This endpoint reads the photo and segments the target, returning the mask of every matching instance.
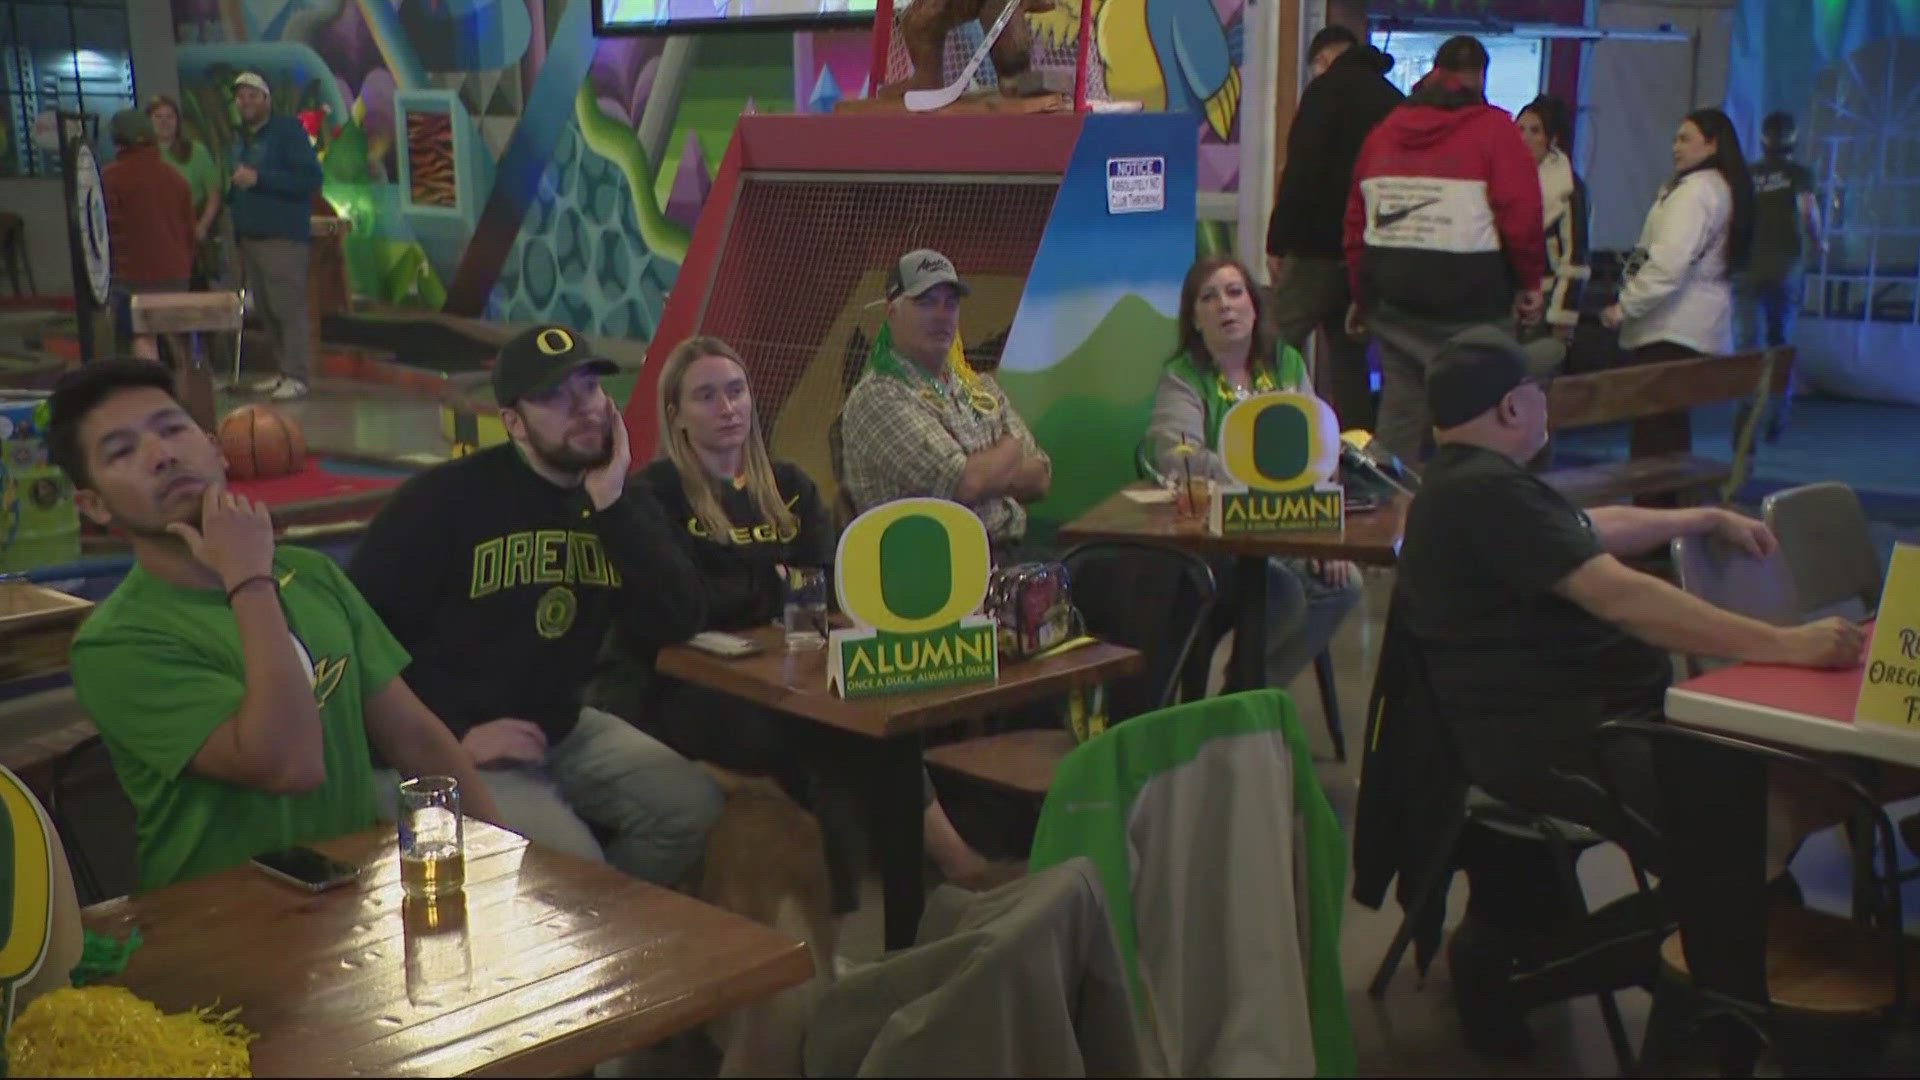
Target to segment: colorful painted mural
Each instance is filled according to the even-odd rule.
[[[274,87],[274,108],[309,120],[325,170],[324,198],[354,226],[344,242],[350,289],[373,303],[516,321],[554,319],[603,335],[650,338],[733,126],[743,112],[821,111],[867,90],[870,31],[731,33],[719,37],[593,37],[587,0],[171,0],[187,131],[219,155],[232,140],[231,79],[241,69],[260,71]],[[1241,0],[1096,0],[1096,60],[1113,95],[1195,114],[1202,191],[1236,187]],[[1065,41],[1077,30],[1072,19],[1035,16],[1037,34]]]

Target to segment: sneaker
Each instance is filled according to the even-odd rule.
[[[309,393],[309,387],[304,381],[289,377],[283,377],[269,395],[270,400],[283,402],[300,399]]]
[[[262,394],[270,394],[279,388],[285,377],[276,373],[251,383],[246,387],[250,392]]]

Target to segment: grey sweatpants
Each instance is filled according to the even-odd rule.
[[[1368,367],[1366,344],[1347,337],[1344,327],[1350,294],[1346,268],[1343,260],[1290,255],[1275,286],[1273,309],[1277,334],[1283,342],[1302,350],[1315,329],[1324,329],[1325,353],[1317,359],[1313,376],[1317,394],[1334,406],[1342,429],[1374,428],[1374,410]]]
[[[308,313],[307,286],[311,247],[308,241],[277,238],[244,238],[237,241],[243,281],[265,323],[283,375],[309,382],[311,378],[312,351]]]
[[[1368,331],[1379,344],[1382,373],[1382,395],[1375,437],[1404,462],[1417,468],[1425,459],[1433,426],[1424,387],[1429,363],[1443,344],[1456,334],[1476,326],[1492,325],[1510,335],[1515,332],[1511,320],[1444,322],[1413,315],[1383,305],[1368,315]],[[1528,353],[1557,363],[1565,356],[1565,344],[1552,336],[1528,342],[1523,346]]]

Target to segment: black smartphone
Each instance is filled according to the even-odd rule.
[[[253,865],[267,875],[309,892],[318,893],[355,881],[359,875],[356,866],[333,859],[314,849],[302,846],[295,846],[262,853],[251,860]]]

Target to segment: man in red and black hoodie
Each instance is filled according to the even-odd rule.
[[[1543,303],[1539,288],[1545,269],[1541,190],[1536,166],[1507,113],[1485,102],[1484,83],[1489,54],[1477,39],[1463,35],[1449,39],[1436,54],[1434,68],[1366,138],[1355,165],[1345,218],[1344,246],[1354,305],[1349,312],[1350,333],[1371,332],[1381,345],[1382,397],[1376,437],[1405,461],[1417,464],[1431,438],[1424,388],[1427,363],[1445,341],[1469,326],[1537,320]]]

